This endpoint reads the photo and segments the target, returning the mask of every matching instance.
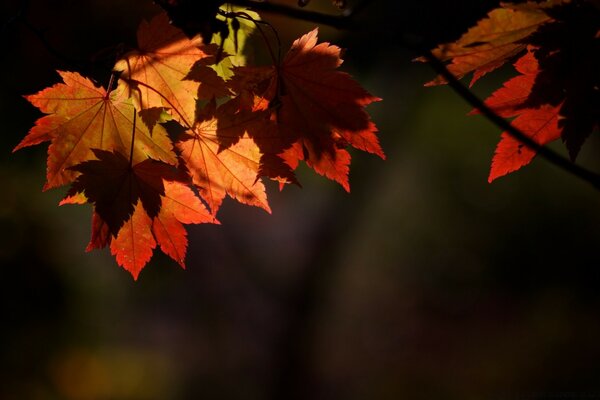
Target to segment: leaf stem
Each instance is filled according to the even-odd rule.
[[[133,163],[134,146],[136,131],[137,111],[134,106],[133,109],[133,124],[131,142],[130,152],[129,159],[129,166],[131,170]]]
[[[108,99],[111,92],[112,92],[114,83],[115,75],[115,73],[113,72],[110,77],[106,92],[105,99]]]
[[[279,37],[277,33],[271,25],[265,22],[262,22],[268,25],[272,30],[275,34],[278,45],[278,53],[276,58],[268,38],[263,30],[259,24],[261,21],[257,21],[248,14],[244,12],[235,12],[234,14],[238,16],[244,17],[245,19],[249,20],[254,23],[257,29],[261,35],[264,41],[269,53],[274,65],[278,66],[280,64],[281,54],[281,43]]]

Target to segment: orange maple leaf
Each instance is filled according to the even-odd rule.
[[[258,174],[260,166],[261,152],[255,142],[249,136],[244,136],[234,144],[221,151],[217,133],[218,120],[214,117],[210,117],[205,120],[198,122],[192,129],[185,132],[176,144],[198,190],[203,199],[207,202],[214,216],[217,212],[226,194],[242,203],[259,207],[270,212],[264,185],[260,179]]]
[[[132,216],[126,221],[116,237],[112,238],[110,245],[111,253],[116,257],[117,263],[131,273],[134,279],[137,280],[139,273],[151,258],[157,243],[163,252],[177,262],[181,267],[185,269],[185,256],[188,244],[187,233],[183,224],[219,223],[206,209],[200,200],[189,187],[179,182],[165,182],[165,193],[162,197],[162,206],[158,215],[153,218],[150,217],[140,201],[136,204]]]
[[[119,152],[128,155],[132,147],[132,135],[135,126],[135,140],[133,148],[133,159],[135,163],[151,158],[175,165],[177,161],[172,144],[165,130],[159,126],[152,133],[142,124],[135,124],[134,109],[131,100],[127,98],[123,90],[114,90],[108,94],[104,88],[95,86],[92,81],[76,73],[58,71],[64,82],[45,89],[34,95],[26,96],[29,101],[43,112],[49,114],[39,119],[26,137],[17,145],[13,151],[47,141],[51,141],[48,151],[47,172],[47,180],[44,190],[71,183],[79,173],[70,168],[94,157],[92,148]]]
[[[111,252],[116,256],[117,262],[127,270],[137,279],[138,274],[152,256],[153,250],[158,242],[163,251],[183,267],[187,245],[186,231],[183,224],[198,223],[218,223],[206,209],[200,200],[186,184],[186,177],[171,166],[158,161],[147,159],[133,166],[122,154],[98,150],[93,150],[97,160],[86,161],[72,168],[81,173],[71,187],[65,200],[60,203],[81,203],[82,199],[76,194],[84,194],[86,201],[94,205],[92,225],[92,238],[87,250],[104,247],[110,244]]]
[[[170,24],[166,13],[161,13],[148,22],[142,22],[138,30],[138,41],[139,49],[126,54],[124,58],[116,63],[114,70],[122,71],[120,83],[128,88],[136,106],[149,125],[153,126],[156,122],[156,113],[152,113],[152,109],[161,108],[167,109],[174,119],[187,126],[191,126],[195,119],[195,111],[199,90],[203,99],[211,95],[224,95],[228,93],[224,81],[214,74],[207,71],[208,67],[199,64],[192,76],[187,77],[195,63],[204,59],[213,59],[214,45],[204,46],[199,36],[190,39],[180,30]],[[199,78],[207,78],[202,84]]]
[[[143,268],[152,257],[153,251],[156,246],[156,241],[152,232],[152,220],[145,211],[139,200],[135,205],[133,214],[120,230],[118,234],[110,243],[110,247],[111,253],[115,256],[117,263],[131,273],[131,274],[136,281]]]
[[[532,2],[521,4],[502,3],[500,7],[489,12],[486,18],[481,19],[475,26],[471,28],[455,42],[440,45],[432,51],[433,55],[442,61],[449,61],[448,70],[459,79],[473,71],[473,76],[470,83],[472,86],[479,78],[501,66],[509,59],[524,51],[527,44],[524,40],[533,33],[543,24],[554,21],[544,10],[566,2],[570,0],[551,0],[540,3]],[[439,75],[437,78],[427,83],[426,86],[443,84],[447,81]],[[428,61],[422,56],[418,61]]]

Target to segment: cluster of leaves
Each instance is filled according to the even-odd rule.
[[[346,73],[339,71],[341,49],[328,43],[318,43],[316,29],[297,39],[282,60],[275,55],[256,13],[216,0],[155,0],[166,11],[138,27],[138,48],[120,56],[106,89],[76,72],[58,71],[64,81],[25,98],[47,115],[41,117],[15,150],[49,141],[46,189],[70,185],[62,204],[93,204],[92,236],[87,250],[109,247],[117,262],[137,278],[157,247],[183,267],[188,243],[185,224],[218,223],[217,213],[225,197],[270,211],[263,178],[278,182],[281,190],[286,184],[299,184],[294,172],[301,161],[319,174],[333,180],[349,191],[350,146],[385,158],[377,138],[377,129],[364,108],[380,99],[368,93]],[[519,75],[509,80],[484,102],[500,117],[513,118],[514,127],[540,146],[561,138],[574,161],[588,135],[600,126],[600,5],[599,0],[548,0],[501,4],[455,42],[438,46],[431,54],[447,64],[448,71],[459,79],[472,73],[471,86],[486,74],[513,60]],[[537,151],[505,131],[493,157],[489,181],[517,170],[531,162]],[[243,52],[247,38],[258,26],[273,62],[266,66],[247,65]],[[426,85],[431,86],[447,83],[441,75]],[[345,1],[332,1],[341,8]]]
[[[517,58],[514,66],[520,75],[509,80],[485,101],[486,105],[501,117],[514,118],[512,124],[538,144],[543,145],[560,138],[565,143],[572,161],[576,158],[585,140],[600,123],[600,5],[595,0],[549,0],[538,2],[528,2],[520,4],[504,4],[492,11],[464,34],[458,41],[440,46],[432,51],[441,60],[449,62],[448,68],[458,79],[472,72],[471,86],[483,76],[512,59]],[[489,181],[517,170],[530,163],[536,154],[535,150],[528,147],[505,131],[493,157]],[[445,84],[444,78],[438,77],[427,85]]]
[[[298,183],[294,171],[302,160],[318,173],[338,182],[347,190],[350,156],[346,148],[350,146],[384,157],[376,136],[376,128],[363,108],[379,99],[363,89],[347,74],[337,69],[342,62],[339,48],[328,43],[317,44],[317,29],[296,40],[285,57],[268,66],[244,66],[242,52],[246,36],[253,28],[258,14],[229,7],[220,16],[235,33],[235,40],[208,43],[210,29],[189,28],[203,34],[191,37],[169,23],[169,16],[165,12],[139,26],[138,48],[124,55],[115,65],[113,78],[106,89],[76,72],[58,72],[64,81],[25,98],[47,115],[40,118],[15,150],[49,141],[46,189],[71,185],[63,204],[91,203],[93,207],[92,234],[87,250],[109,247],[117,262],[136,278],[157,246],[183,267],[188,242],[184,224],[218,223],[216,216],[225,196],[270,212],[263,177],[277,181],[281,187],[290,183]]]

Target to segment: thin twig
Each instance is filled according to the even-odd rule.
[[[244,7],[250,8],[257,11],[282,15],[292,18],[309,22],[325,25],[339,29],[350,30],[356,30],[360,29],[360,25],[356,23],[353,19],[340,15],[333,15],[316,12],[264,1],[240,0],[232,0],[228,3]]]
[[[248,14],[244,12],[238,12],[240,11],[234,13],[244,19],[248,20],[254,23],[261,33],[266,40],[267,40],[265,35],[260,27],[260,23],[261,24],[268,26],[275,38],[277,43],[277,60],[274,60],[275,65],[279,65],[281,60],[281,51],[282,47],[280,37],[277,31],[273,26],[273,25],[266,21],[261,20],[257,20],[253,18]],[[272,50],[268,44],[269,50],[272,54]]]
[[[136,125],[137,115],[137,111],[134,106],[133,109],[133,124],[132,131],[131,144],[129,160],[129,168],[131,169],[133,165],[134,147],[135,138],[136,134]]]
[[[230,14],[234,17],[243,17],[253,23],[261,35],[269,53],[274,65],[279,65],[280,61],[280,50],[278,53],[278,57],[276,57],[268,38],[258,22],[254,19],[248,14],[244,12],[234,12]],[[281,47],[279,44],[279,49]]]

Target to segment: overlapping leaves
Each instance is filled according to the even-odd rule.
[[[138,30],[138,48],[124,55],[114,67],[118,82],[107,90],[75,72],[59,72],[64,81],[26,98],[47,115],[39,119],[26,137],[15,149],[50,141],[46,189],[67,185],[72,185],[61,204],[93,204],[92,237],[87,250],[109,247],[117,262],[137,278],[157,246],[183,267],[188,243],[184,224],[217,223],[216,215],[225,197],[270,211],[263,177],[274,179],[282,184],[298,183],[293,171],[302,159],[320,174],[337,181],[348,191],[349,146],[384,157],[376,136],[377,129],[363,108],[378,99],[362,89],[349,75],[337,70],[342,62],[339,48],[326,43],[317,44],[317,30],[297,39],[280,65],[261,67],[241,67],[244,60],[238,53],[244,42],[233,36],[222,44],[205,44],[199,36],[190,37],[170,24],[165,13],[143,23]],[[244,35],[248,34],[253,23],[247,20],[255,15],[244,10]],[[169,133],[161,123],[169,119],[180,128]],[[228,18],[240,9],[229,9]]]
[[[347,74],[336,70],[342,62],[340,55],[340,48],[326,43],[317,44],[317,30],[315,29],[294,42],[290,50],[279,67],[245,67],[235,69],[236,75],[230,82],[230,86],[240,97],[233,100],[238,102],[241,112],[271,110],[267,117],[273,127],[254,134],[254,130],[249,130],[265,154],[269,156],[269,170],[272,178],[286,180],[302,159],[318,173],[336,181],[349,191],[348,172],[350,156],[346,149],[347,145],[385,158],[376,135],[377,129],[363,108],[380,99],[368,93]],[[265,140],[263,132],[269,132]],[[274,135],[278,141],[270,140]],[[278,145],[273,150],[273,143]]]
[[[600,126],[600,55],[600,9],[590,1],[580,0],[551,0],[540,2],[530,2],[523,4],[505,4],[494,10],[456,42],[439,46],[433,53],[442,60],[451,62],[447,68],[459,78],[473,72],[472,84],[483,75],[500,66],[510,59],[519,57],[514,65],[520,75],[509,80],[486,100],[486,104],[500,116],[513,119],[512,124],[540,146],[560,138],[564,141],[571,159],[575,160],[586,138]],[[517,170],[531,162],[537,153],[504,131],[493,157],[489,181]],[[437,77],[430,85],[444,83],[443,79]]]

